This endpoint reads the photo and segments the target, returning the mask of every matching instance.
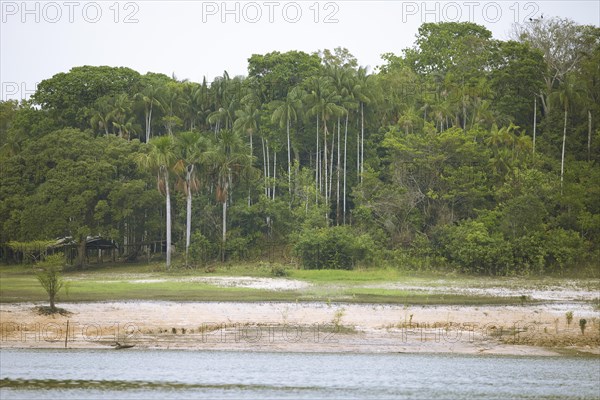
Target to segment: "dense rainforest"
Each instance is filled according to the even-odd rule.
[[[383,54],[383,65],[370,72],[345,48],[307,53],[299,51],[273,52],[248,58],[248,76],[224,76],[198,83],[156,73],[141,74],[126,67],[80,66],[42,81],[29,101],[0,101],[0,241],[5,261],[20,244],[69,237],[83,246],[90,235],[114,240],[126,260],[141,259],[149,243],[161,243],[168,264],[195,266],[213,262],[278,258],[309,268],[352,268],[357,265],[385,265],[418,269],[444,269],[496,275],[593,271],[600,257],[600,29],[553,17],[515,26],[511,41],[498,41],[485,27],[470,23],[427,23],[420,26],[414,46],[397,54]]]

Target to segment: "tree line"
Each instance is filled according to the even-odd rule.
[[[171,264],[172,248],[185,265],[225,259],[261,259],[268,246],[277,246],[308,268],[351,268],[358,263],[392,264],[412,268],[452,268],[485,274],[538,273],[591,267],[599,254],[600,218],[598,155],[600,96],[600,29],[553,17],[516,26],[511,41],[496,41],[486,28],[472,23],[427,23],[420,26],[414,46],[398,54],[383,54],[384,65],[370,72],[345,48],[310,53],[296,51],[256,54],[248,59],[248,75],[231,77],[226,73],[210,82],[192,82],[154,73],[141,74],[126,67],[76,67],[41,82],[30,101],[1,101],[0,242],[44,240],[71,235],[84,249],[86,236],[101,235],[129,248],[127,258],[136,259],[144,242],[165,241],[167,266]]]

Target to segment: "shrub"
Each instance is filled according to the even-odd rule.
[[[571,230],[566,230],[559,228],[551,230],[546,233],[546,239],[545,243],[546,251],[546,260],[547,264],[555,269],[561,271],[582,261],[586,251],[584,241],[578,233]]]
[[[197,264],[204,265],[210,260],[216,257],[218,253],[218,246],[216,246],[212,243],[201,233],[198,231],[192,234],[191,238],[189,254],[190,262]]]
[[[289,276],[289,271],[284,267],[280,265],[274,265],[271,269],[271,275],[275,277],[285,277]]]
[[[546,231],[537,231],[529,232],[520,236],[506,237],[492,224],[484,222],[485,218],[474,220],[463,221],[456,225],[447,226],[441,229],[437,238],[440,254],[452,263],[460,267],[463,271],[471,273],[482,273],[494,275],[505,275],[535,273],[542,273],[546,271],[562,271],[584,260],[585,254],[585,243],[578,233],[560,228]]]
[[[344,226],[337,226],[329,228],[305,229],[300,235],[294,249],[297,255],[301,258],[303,267],[307,269],[344,269],[348,270],[353,269],[357,262],[369,261],[372,255],[374,244],[370,236],[365,234],[361,235],[356,235],[350,227]]]
[[[502,273],[506,273],[507,268],[512,265],[512,257],[509,243],[504,240],[500,234],[491,234],[483,223],[479,221],[466,221],[458,225],[448,227],[443,231],[440,239],[443,256],[460,266],[467,272],[484,273],[495,275]]]
[[[245,259],[247,259],[249,250],[251,249],[251,245],[252,237],[234,236],[234,232],[231,232],[233,237],[229,237],[225,245],[225,251],[228,259],[239,261]]]
[[[571,323],[573,318],[573,313],[572,311],[568,311],[567,313],[566,311],[566,318],[567,324],[569,327]]]
[[[585,319],[581,319],[579,320],[579,324],[581,331],[582,335],[584,334],[587,323],[587,320]]]
[[[545,259],[547,255],[547,250],[545,244],[544,232],[534,232],[527,235],[512,239],[510,242],[513,258],[511,271],[515,272],[526,273],[543,273],[545,269],[546,263]]]

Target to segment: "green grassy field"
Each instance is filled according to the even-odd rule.
[[[455,305],[522,304],[525,299],[520,296],[505,297],[452,294],[434,294],[419,290],[398,290],[393,288],[369,287],[398,283],[420,287],[449,287],[462,288],[473,287],[542,288],[546,286],[559,284],[561,280],[557,278],[496,278],[441,274],[408,272],[392,269],[373,269],[346,271],[338,270],[307,270],[289,269],[288,279],[301,280],[310,284],[302,290],[270,290],[235,287],[222,287],[189,278],[204,277],[272,277],[271,266],[265,263],[225,265],[215,267],[214,272],[208,273],[203,269],[176,269],[164,271],[161,263],[145,264],[107,264],[100,266],[91,266],[82,271],[69,271],[62,274],[65,284],[59,295],[58,302],[134,300],[223,301],[258,302],[263,301],[308,301],[366,303],[386,303],[420,305],[434,305],[451,304]],[[47,297],[37,280],[31,265],[0,266],[0,302],[14,302],[45,301]],[[590,282],[592,288],[598,288],[598,281]]]

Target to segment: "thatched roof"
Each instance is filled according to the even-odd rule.
[[[97,236],[93,237],[89,236],[86,239],[86,247],[89,249],[102,249],[117,248],[116,244],[113,240],[104,238]],[[72,237],[68,236],[69,237],[60,238],[56,240],[55,244],[50,247],[57,248],[67,246],[73,246],[78,243]]]

